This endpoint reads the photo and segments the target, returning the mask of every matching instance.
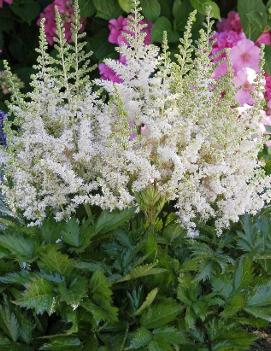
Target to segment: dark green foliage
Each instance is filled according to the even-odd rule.
[[[67,222],[55,223],[53,219],[48,219],[41,228],[35,229],[28,228],[6,215],[5,224],[0,233],[0,295],[0,350],[61,350],[122,351],[126,350],[167,351],[181,350],[202,351],[247,351],[256,339],[254,331],[266,327],[271,319],[271,276],[270,271],[271,249],[271,221],[268,214],[261,214],[257,218],[243,217],[241,226],[226,233],[220,238],[216,237],[211,227],[201,225],[201,237],[192,240],[186,237],[183,229],[177,224],[173,215],[167,213],[157,198],[157,211],[144,211],[153,193],[144,198],[139,198],[143,212],[138,214],[131,210],[120,212],[99,212],[95,209],[87,209],[88,217],[81,214]]]

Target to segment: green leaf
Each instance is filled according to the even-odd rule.
[[[179,315],[181,311],[181,307],[178,303],[173,300],[169,299],[168,301],[162,302],[155,305],[149,307],[149,309],[145,312],[144,313],[141,318],[141,325],[146,328],[149,329],[158,328],[162,327],[175,320],[178,315]]]
[[[83,277],[79,276],[73,280],[69,286],[65,283],[64,282],[59,285],[58,289],[60,293],[60,297],[61,301],[63,301],[74,308],[78,307],[81,301],[87,294],[87,279]]]
[[[127,281],[144,277],[151,275],[154,275],[166,272],[168,270],[161,268],[155,268],[155,267],[157,263],[152,263],[154,264],[148,264],[139,266],[135,268],[129,273],[119,280],[118,282],[123,282]]]
[[[184,343],[185,339],[182,333],[174,327],[165,327],[163,328],[156,329],[153,331],[154,339],[159,342],[157,343],[161,343],[165,342],[169,344],[175,345],[179,345],[183,343]]]
[[[160,4],[158,0],[141,0],[142,14],[143,12],[144,17],[151,20],[152,21],[156,20],[159,16],[161,12],[161,9]]]
[[[20,326],[19,331],[21,341],[22,340],[27,344],[31,344],[33,336],[33,332],[36,326],[36,323],[32,317],[30,317],[28,313],[18,308],[16,308],[16,316],[18,320]]]
[[[22,295],[15,303],[22,307],[29,309],[34,309],[37,314],[41,314],[45,312],[49,314],[53,313],[55,301],[53,293],[53,287],[50,282],[47,281],[42,278],[36,278],[30,283],[28,285],[26,289]]]
[[[168,38],[169,42],[177,42],[179,38],[179,37],[178,33],[172,31],[172,25],[169,19],[165,17],[162,16],[157,19],[153,25],[152,34],[152,38],[153,42],[156,42],[161,43],[162,41],[163,36],[163,32],[166,31],[168,35]]]
[[[175,0],[173,4],[172,13],[174,17],[174,24],[177,30],[181,30],[181,32],[184,28],[184,19],[185,21],[187,17],[185,13],[184,12],[184,5],[182,1],[183,0]]]
[[[15,258],[19,260],[30,259],[33,257],[34,248],[34,244],[32,240],[24,238],[22,235],[14,234],[7,234],[9,233],[0,235],[0,249],[3,248],[9,251]]]
[[[82,350],[82,346],[80,341],[78,338],[66,336],[67,337],[60,337],[56,338],[50,342],[43,345],[39,350],[48,351],[69,351]]]
[[[29,24],[38,16],[41,10],[40,6],[38,2],[33,0],[17,0],[13,2],[13,3],[10,7],[13,12],[25,22]]]
[[[13,284],[24,285],[27,283],[28,283],[32,276],[29,272],[30,271],[21,271],[19,272],[15,272],[9,273],[4,276],[1,276],[0,278],[0,282],[3,284]]]
[[[243,28],[246,35],[252,40],[256,40],[259,36],[264,30],[267,24],[267,20],[268,20],[266,8],[262,0],[238,0],[238,10]]]
[[[112,18],[115,18],[121,15],[122,13],[122,11],[117,1],[118,0],[93,0],[93,3],[97,11],[97,12],[96,16],[101,18],[105,20],[108,20]]]
[[[247,302],[247,306],[243,309],[247,312],[253,315],[254,317],[259,318],[266,320],[270,322],[271,320],[271,284],[270,282],[269,283],[257,287],[255,293],[249,296]]]
[[[65,223],[65,225],[61,233],[62,235],[63,241],[67,244],[75,247],[79,247],[80,245],[80,229],[78,221],[74,218],[71,218],[69,222]]]
[[[11,309],[9,304],[7,301],[6,297],[4,297],[4,301],[3,305],[0,305],[0,329],[2,329],[5,333],[7,335],[15,342],[18,341],[19,335],[19,326],[18,321],[14,313]]]
[[[138,309],[135,313],[134,315],[139,315],[148,307],[152,304],[155,299],[156,295],[157,297],[158,289],[156,288],[149,292],[145,300],[141,306]]]
[[[95,231],[96,235],[99,234],[106,234],[115,230],[120,227],[124,224],[128,222],[134,214],[134,210],[130,209],[126,209],[128,210],[118,211],[111,211],[113,212],[104,211],[102,212],[97,221],[95,227]]]
[[[105,276],[101,271],[96,271],[92,276],[90,282],[89,289],[90,287],[90,297],[92,302],[87,302],[82,305],[87,310],[92,313],[97,323],[101,321],[108,321],[113,322],[117,321],[117,317],[118,309],[112,306],[113,301],[112,300],[112,292],[111,285],[108,280]]]
[[[53,218],[49,217],[47,218],[46,218],[41,227],[41,232],[43,240],[45,240],[46,243],[55,243],[61,236],[61,232],[62,230],[65,225],[65,223],[61,222],[56,222]]]
[[[108,30],[105,28],[100,28],[102,29],[96,31],[94,35],[89,38],[87,38],[88,40],[87,46],[87,50],[92,51],[96,59],[100,61],[104,59],[106,57],[111,57],[114,52],[114,46],[108,42]],[[99,45],[102,41],[103,45]]]
[[[80,11],[80,15],[83,17],[90,17],[94,15],[95,13],[95,8],[93,4],[92,0],[78,0]]]
[[[264,68],[265,72],[269,74],[270,76],[271,74],[271,46],[266,45],[264,50],[265,56],[265,63]]]
[[[227,318],[236,316],[236,314],[244,308],[246,304],[246,296],[243,294],[245,293],[237,293],[233,295],[226,301],[225,309],[222,313],[223,318]]]
[[[44,252],[41,253],[40,261],[39,262],[39,266],[43,269],[49,272],[57,272],[62,275],[66,275],[67,274],[72,270],[73,260],[70,259],[68,255],[60,253],[57,249],[56,247],[51,245],[52,246],[47,247]]]
[[[125,12],[130,13],[132,9],[132,0],[118,0],[118,2],[120,6]]]
[[[145,328],[139,328],[135,333],[132,339],[130,344],[130,348],[137,349],[144,347],[148,345],[152,339],[152,333]]]
[[[219,19],[220,17],[220,11],[219,7],[214,1],[210,0],[190,0],[190,2],[194,9],[195,9],[200,13],[206,16],[208,8],[211,10],[210,15],[212,18]]]
[[[251,257],[247,256],[242,256],[239,261],[236,269],[234,275],[234,290],[242,289],[246,289],[250,284],[253,280],[253,270],[252,265],[253,263]]]

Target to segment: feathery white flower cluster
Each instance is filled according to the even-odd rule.
[[[265,142],[258,125],[262,118],[263,84],[260,74],[254,85],[258,103],[253,106],[241,109],[236,106],[234,87],[232,86],[230,74],[218,81],[211,79],[215,67],[208,56],[211,51],[211,22],[207,23],[205,30],[201,30],[196,49],[192,43],[191,30],[195,14],[190,17],[176,62],[172,62],[165,38],[162,52],[154,45],[145,46],[138,1],[135,0],[135,9],[130,17],[130,32],[127,36],[128,45],[120,46],[119,51],[126,59],[126,65],[107,59],[106,64],[114,70],[123,81],[118,84],[102,80],[91,81],[88,77],[89,58],[80,42],[78,8],[73,31],[74,44],[65,43],[64,34],[58,17],[57,59],[48,56],[44,31],[41,32],[38,67],[38,71],[32,81],[33,90],[25,98],[16,90],[10,110],[16,117],[12,125],[7,126],[8,142],[3,189],[8,202],[13,210],[21,210],[26,218],[37,225],[51,212],[58,219],[68,217],[81,204],[95,205],[112,210],[136,205],[136,194],[150,187],[155,187],[167,200],[174,203],[181,222],[191,234],[195,233],[197,220],[215,219],[218,233],[245,213],[254,213],[263,207],[270,198],[270,179],[265,175],[257,156]],[[95,86],[101,88],[97,94]]]

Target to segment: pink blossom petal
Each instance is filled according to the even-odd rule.
[[[267,45],[271,45],[271,32],[267,31],[269,32],[263,32],[256,41],[256,44],[260,46],[260,45],[264,44]]]
[[[250,105],[253,105],[254,103],[254,101],[249,91],[242,89],[241,89],[236,93],[236,97],[235,95],[237,101],[241,106],[246,104]]]
[[[111,81],[114,83],[120,83],[124,81],[114,72],[114,70],[105,64],[101,63],[98,67],[99,71],[100,74],[102,79],[106,80]]]

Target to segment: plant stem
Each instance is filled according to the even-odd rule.
[[[86,213],[89,218],[92,217],[92,213],[91,208],[89,204],[84,204],[84,206]]]
[[[129,326],[128,323],[125,331],[125,333],[122,344],[121,345],[120,351],[124,351],[125,346],[127,338],[128,336]]]

